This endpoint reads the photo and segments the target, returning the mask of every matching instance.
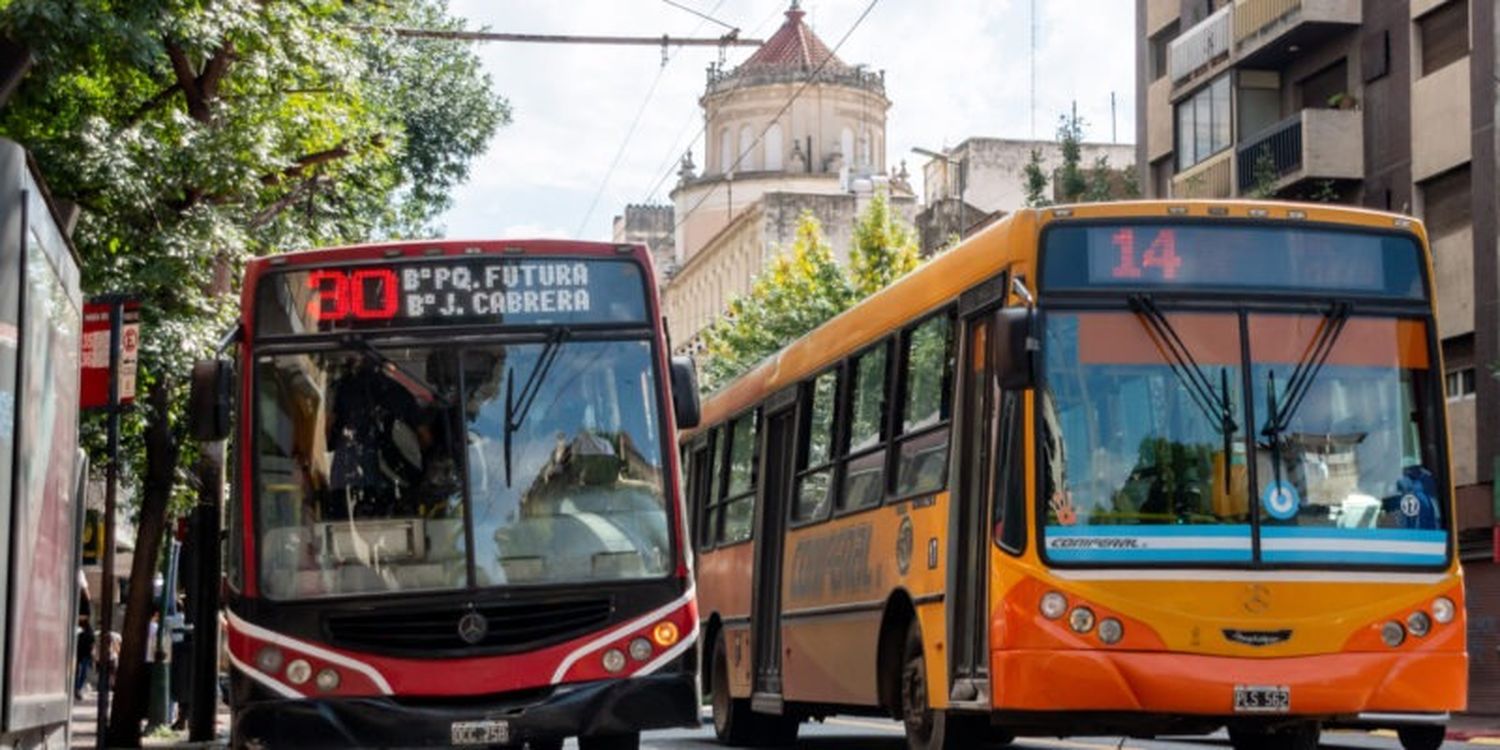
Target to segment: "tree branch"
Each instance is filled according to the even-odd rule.
[[[315,194],[320,188],[324,181],[320,175],[316,175],[299,183],[284,195],[265,208],[255,213],[248,222],[248,229],[255,230],[262,228],[282,212],[290,207],[300,199]]]
[[[120,126],[119,131],[129,129],[139,122],[146,114],[170,100],[175,94],[182,90],[181,83],[173,83],[151,98],[137,107],[125,120]]]

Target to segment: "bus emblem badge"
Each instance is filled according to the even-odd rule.
[[[476,612],[469,612],[459,620],[457,630],[460,637],[463,641],[471,645],[476,645],[482,641],[488,632],[488,623],[485,617]]]

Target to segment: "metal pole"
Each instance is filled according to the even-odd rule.
[[[219,638],[218,620],[220,581],[220,564],[219,523],[224,491],[223,472],[226,451],[223,440],[201,445],[201,461],[200,490],[193,541],[197,548],[195,559],[197,589],[194,593],[193,624],[193,662],[191,690],[189,741],[206,742],[215,739],[217,710]]]
[[[101,654],[103,658],[98,661],[98,685],[96,731],[96,747],[104,748],[109,713],[112,665],[109,657],[113,646],[112,633],[116,599],[115,552],[115,520],[119,471],[119,425],[120,421],[119,394],[119,368],[121,356],[124,301],[116,299],[112,303],[110,330],[110,357],[108,394],[106,486],[104,516],[104,547],[102,555],[100,634],[95,643],[102,644]]]

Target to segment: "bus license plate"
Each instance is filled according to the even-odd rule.
[[[504,720],[480,720],[478,721],[460,721],[451,723],[451,744],[457,746],[504,744],[510,741],[509,722]]]
[[[1290,688],[1286,686],[1236,686],[1234,690],[1234,711],[1239,712],[1266,713],[1284,713],[1290,711]]]

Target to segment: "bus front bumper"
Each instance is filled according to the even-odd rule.
[[[234,715],[231,747],[399,747],[450,746],[467,743],[521,747],[528,740],[555,739],[567,736],[624,734],[651,729],[700,725],[695,676],[683,673],[660,673],[642,677],[560,686],[544,695],[509,696],[503,695],[456,699],[423,699],[386,696],[263,700],[248,704]],[[503,724],[504,741],[495,741],[497,728]],[[485,731],[471,729],[483,724]]]
[[[1155,714],[1274,719],[1276,715],[1351,719],[1370,713],[1433,714],[1464,710],[1467,698],[1468,662],[1463,651],[1431,651],[1357,652],[1281,658],[1239,658],[1175,653],[1090,650],[993,651],[994,707],[1000,711],[1031,712],[1106,712],[1122,714]],[[1252,688],[1269,686],[1289,689],[1290,706],[1284,713],[1236,712],[1236,687]]]

